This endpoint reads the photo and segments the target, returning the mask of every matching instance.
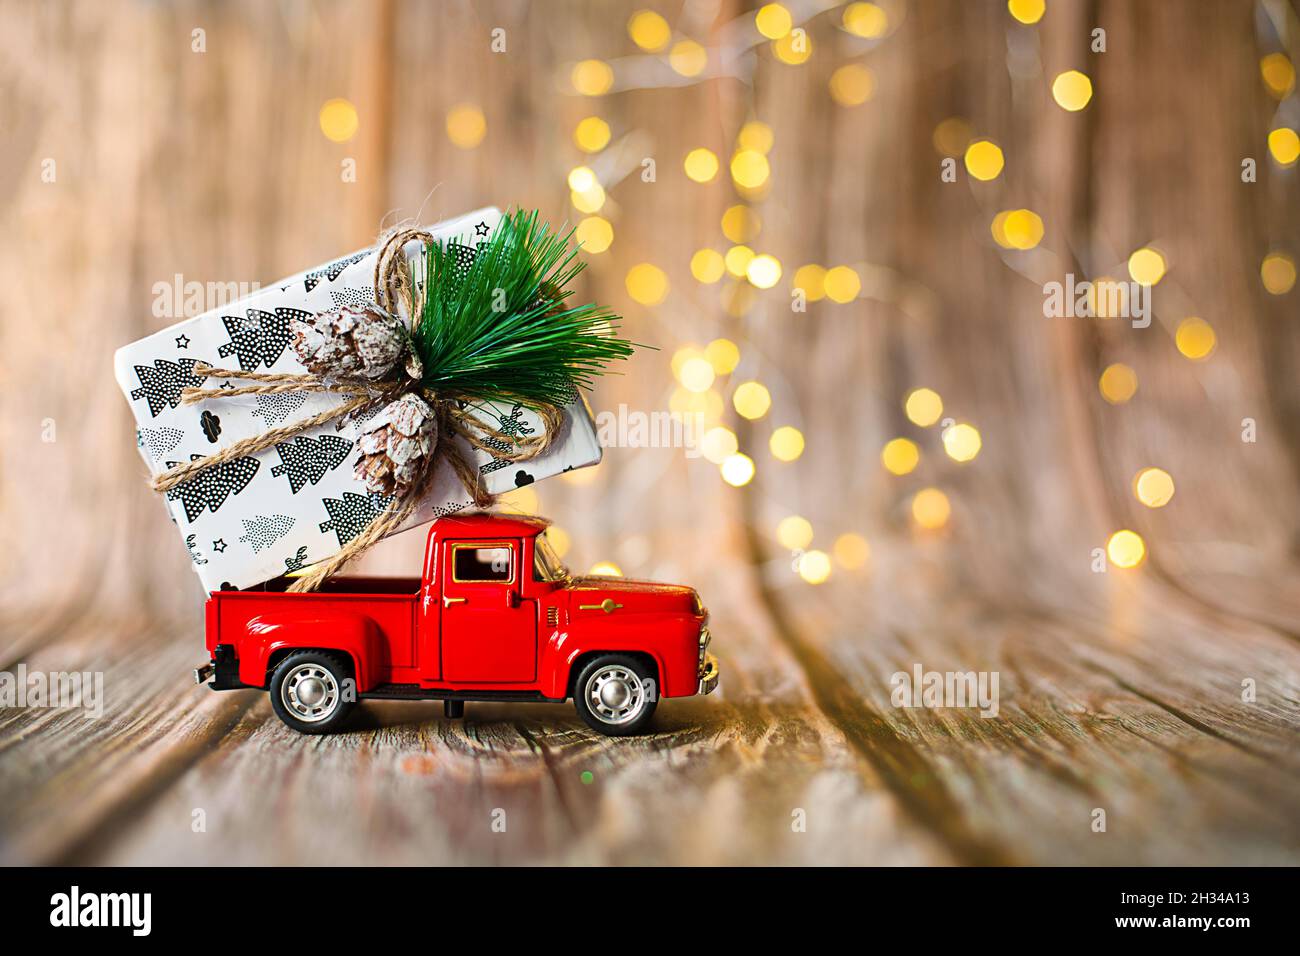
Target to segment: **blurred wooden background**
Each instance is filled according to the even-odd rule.
[[[1019,24],[1000,0],[886,0],[882,37],[844,31],[842,4],[788,3],[813,46],[806,63],[783,64],[754,28],[753,6],[729,0],[615,2],[4,2],[0,29],[0,355],[0,669],[104,670],[108,698],[100,721],[61,711],[0,710],[0,858],[7,862],[1296,863],[1300,858],[1299,290],[1270,295],[1259,275],[1266,254],[1300,254],[1300,173],[1269,156],[1269,130],[1300,125],[1300,102],[1260,81],[1262,57],[1300,55],[1294,2],[1048,2],[1040,22]],[[444,722],[436,705],[368,704],[355,732],[328,740],[293,736],[257,693],[212,694],[186,683],[202,656],[201,595],[176,532],[146,488],[127,407],[111,376],[112,350],[175,321],[153,314],[155,282],[267,282],[372,242],[381,222],[455,214],[484,204],[538,206],[553,221],[578,221],[565,176],[586,161],[603,177],[614,244],[591,258],[584,291],[622,310],[630,338],[657,346],[592,397],[595,408],[667,409],[674,400],[673,354],[724,336],[740,346],[740,366],[715,384],[719,417],[757,464],[753,482],[733,489],[712,463],[669,449],[614,448],[590,476],[544,482],[516,506],[540,509],[569,532],[573,568],[613,560],[627,574],[693,583],[711,605],[722,692],[660,707],[659,733],[634,744],[591,736],[566,707],[471,706],[465,723]],[[1117,319],[1044,319],[1043,281],[1124,274],[1129,253],[1150,244],[1168,261],[1147,330]],[[1001,714],[891,708],[889,676],[919,663],[931,670],[998,670]],[[727,249],[721,216],[740,202],[763,220],[753,247],[780,260],[785,274],[773,289],[696,282],[689,265],[697,248]],[[774,531],[787,515],[806,517],[821,551],[846,532],[870,541],[870,562],[807,584]],[[942,182],[936,128],[951,117],[1003,147],[1007,166],[993,182]],[[627,18],[644,3],[710,52],[704,77],[686,78],[629,39]],[[979,427],[983,451],[966,464],[946,457],[938,430],[909,423],[903,397],[922,385],[942,394],[946,414]],[[857,299],[791,311],[791,278],[802,263],[851,266],[863,282]],[[752,119],[771,127],[770,181],[743,196],[726,173],[740,128]],[[1045,236],[1032,251],[1002,250],[989,233],[996,212],[1025,207],[1042,216]],[[1141,568],[1094,573],[1094,553],[1120,527],[1140,532],[1148,550]],[[1178,491],[1166,508],[1144,508],[1130,489],[1135,472],[1153,464],[1172,474]],[[871,69],[873,96],[848,108],[827,93],[833,71],[853,62]],[[1205,362],[1180,355],[1173,333],[1192,314],[1212,324],[1218,346]],[[1092,102],[1075,114],[1052,101],[1051,78],[1074,68],[1092,77]],[[632,300],[624,276],[643,261],[664,270],[670,290],[653,308]],[[347,143],[322,136],[319,108],[336,96],[354,103],[360,125]],[[953,511],[941,530],[917,529],[910,502],[927,485],[944,491]],[[487,133],[472,150],[451,143],[445,118],[460,103],[482,111]],[[729,406],[735,384],[751,378],[771,389],[772,411],[750,423]],[[423,544],[413,533],[386,543],[365,562],[373,570],[411,567]],[[1137,395],[1113,406],[1098,391],[1101,370],[1119,361],[1136,370]],[[571,65],[589,58],[610,64],[614,86],[602,96],[575,93]],[[903,477],[881,468],[881,446],[897,435],[919,444],[920,466]],[[589,159],[573,143],[575,124],[592,114],[610,123],[612,146]],[[798,426],[807,450],[790,464],[767,452],[776,425]],[[681,161],[696,146],[722,157],[713,182],[691,183]],[[493,808],[509,812],[508,833],[491,832]],[[1089,51],[1092,28],[1106,29],[1106,52]],[[1256,160],[1257,182],[1242,183],[1242,159]]]

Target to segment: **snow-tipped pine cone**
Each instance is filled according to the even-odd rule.
[[[408,393],[384,407],[381,411],[362,425],[359,442],[362,456],[355,465],[354,474],[371,491],[387,495],[404,494],[428,466],[439,436],[435,414],[428,403],[414,393]]]
[[[312,373],[326,380],[351,379],[380,380],[390,373],[401,356],[406,344],[406,333],[401,321],[372,302],[364,306],[347,306],[317,314],[306,320],[294,319],[291,324],[293,350],[304,366]]]

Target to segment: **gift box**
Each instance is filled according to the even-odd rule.
[[[240,440],[309,419],[344,402],[348,395],[303,391],[207,398],[189,405],[181,400],[185,388],[234,390],[245,382],[196,374],[196,364],[247,372],[298,374],[305,372],[290,345],[290,320],[373,300],[377,248],[368,249],[301,273],[119,349],[115,356],[115,376],[136,418],[138,450],[154,476],[182,463],[208,456]],[[194,570],[207,590],[250,587],[333,556],[392,503],[391,498],[369,491],[353,474],[359,454],[359,422],[344,418],[302,431],[262,451],[217,464],[161,495],[182,537]],[[546,477],[599,462],[601,451],[589,409],[580,397],[563,409],[564,419],[556,440],[541,455],[521,463],[466,447],[488,494],[499,494]],[[448,464],[442,461],[419,505],[397,532],[469,506],[472,498]],[[490,207],[429,228],[433,236],[459,257],[473,257],[475,247],[492,235],[502,215]],[[516,449],[509,440],[537,434],[539,417],[520,405],[477,403],[467,410],[505,438],[497,439],[502,456]],[[412,257],[420,254],[418,241],[405,250]]]

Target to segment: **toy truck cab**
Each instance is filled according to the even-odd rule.
[[[274,710],[290,727],[311,734],[338,729],[360,698],[443,699],[448,716],[462,716],[465,700],[563,701],[572,697],[579,715],[591,727],[607,735],[633,734],[648,725],[660,698],[708,694],[718,685],[718,665],[708,651],[707,612],[693,588],[610,577],[575,578],[563,567],[546,538],[543,519],[480,514],[440,518],[430,527],[421,578],[335,578],[313,593],[287,593],[284,578],[250,591],[213,591],[207,604],[207,643],[212,661],[195,674],[216,689],[255,687],[269,690]]]

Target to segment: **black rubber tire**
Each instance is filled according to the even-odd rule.
[[[345,723],[356,707],[356,699],[346,700],[344,693],[344,681],[353,679],[351,663],[341,655],[322,651],[304,650],[291,653],[278,664],[271,678],[269,691],[273,710],[286,725],[300,733],[315,735],[335,732]],[[297,717],[284,703],[282,695],[284,681],[291,671],[302,664],[315,664],[328,671],[338,689],[338,699],[329,715],[323,719],[315,721],[305,721]],[[355,699],[355,685],[351,686]]]
[[[642,732],[651,721],[658,704],[658,676],[654,667],[637,658],[620,654],[605,654],[594,658],[583,666],[573,685],[573,699],[578,715],[590,727],[600,733],[609,736],[628,736]],[[647,696],[635,718],[625,723],[609,723],[591,710],[586,697],[585,690],[588,680],[596,671],[611,665],[622,667],[636,675],[643,687],[642,693]],[[653,681],[654,693],[652,698],[646,687],[646,681]]]

